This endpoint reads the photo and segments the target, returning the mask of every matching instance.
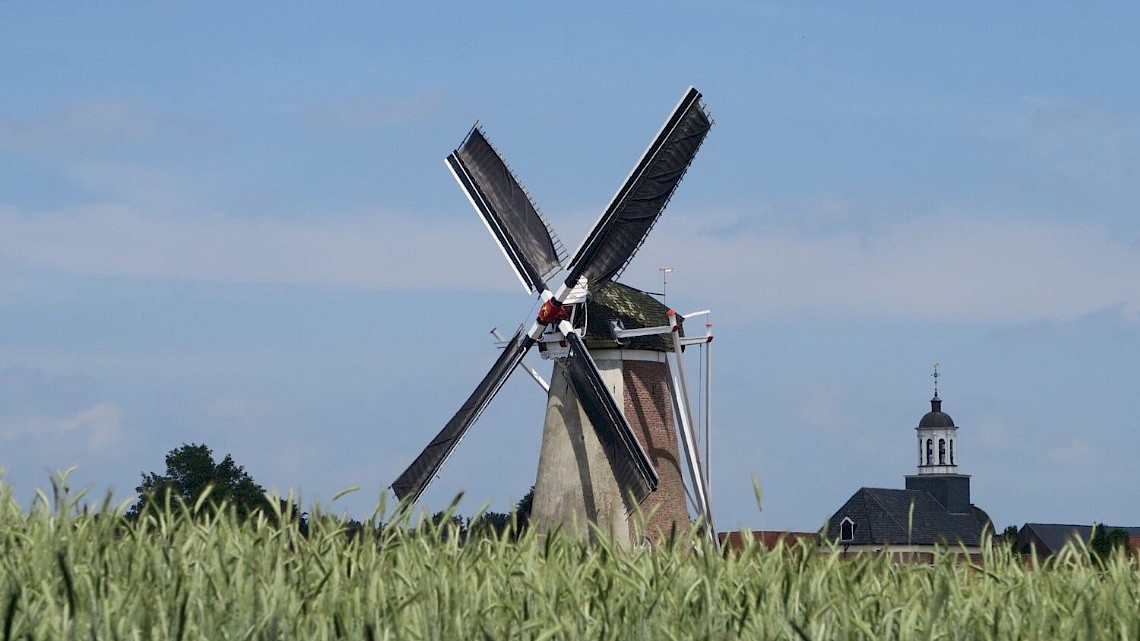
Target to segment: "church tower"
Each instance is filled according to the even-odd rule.
[[[922,490],[930,493],[952,513],[965,513],[970,511],[970,476],[957,473],[960,453],[957,444],[957,427],[950,416],[941,410],[942,400],[938,394],[938,364],[934,364],[933,376],[935,380],[933,397],[930,402],[931,410],[922,417],[916,430],[918,450],[918,463],[917,474],[906,476],[906,489]]]

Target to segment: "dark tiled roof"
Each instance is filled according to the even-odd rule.
[[[632,329],[668,325],[668,307],[647,293],[611,280],[597,289],[590,289],[588,301],[588,322],[585,340],[589,349],[614,349],[620,347],[658,351],[673,351],[672,337],[667,334],[632,338],[622,347],[612,338],[610,320],[620,320],[626,329]]]
[[[1039,551],[1051,554],[1060,550],[1067,542],[1078,539],[1087,543],[1091,535],[1091,526],[1060,524],[1039,524],[1028,523],[1023,527],[1033,533],[1044,545],[1048,549]]]
[[[1068,542],[1078,539],[1087,544],[1090,540],[1093,529],[1091,525],[1056,524],[1034,523],[1026,523],[1022,528],[1035,535],[1048,549],[1039,551],[1051,554],[1058,552]],[[1130,536],[1140,536],[1140,527],[1123,527],[1100,525],[1109,532],[1118,529],[1128,532]]]
[[[827,539],[833,541],[840,540],[841,524],[845,517],[850,518],[856,525],[851,545],[908,545],[961,544],[972,547],[980,545],[983,526],[970,514],[952,514],[926,491],[902,490],[863,487],[859,489],[831,518],[828,524]]]

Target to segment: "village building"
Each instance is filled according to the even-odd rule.
[[[1100,524],[1094,525],[1051,524],[1043,523],[1025,523],[1019,531],[1015,550],[1022,555],[1035,554],[1040,560],[1057,554],[1066,545],[1071,544],[1086,548],[1090,546],[1095,528],[1102,528],[1107,532],[1122,530],[1129,535],[1128,548],[1135,554],[1140,553],[1140,527],[1120,527]]]
[[[778,531],[757,531],[742,531],[720,532],[718,536],[722,550],[738,552],[748,549],[774,551],[785,551],[799,549],[817,549],[819,542],[819,532]]]
[[[841,554],[888,553],[901,560],[930,561],[938,549],[961,552],[979,561],[986,537],[996,534],[993,524],[987,513],[971,502],[970,475],[960,472],[961,455],[957,424],[943,409],[937,386],[937,365],[934,374],[936,382],[929,412],[922,416],[914,432],[916,440],[916,474],[905,475],[904,489],[861,487],[833,514],[819,533],[766,531],[719,533],[722,547],[727,550],[760,549],[788,551],[801,548],[802,543],[817,544],[819,553],[831,553],[837,549]],[[1127,535],[1127,547],[1134,556],[1140,557],[1140,527],[1121,526],[1026,523],[1020,529],[1013,548],[1018,554],[1045,559],[1058,553],[1068,544],[1089,550],[1097,527],[1120,536],[1118,530]]]
[[[829,518],[823,539],[839,545],[844,554],[889,551],[893,554],[917,555],[921,558],[932,555],[936,547],[953,548],[972,555],[980,554],[983,538],[993,527],[988,515],[971,503],[969,475],[959,473],[960,451],[958,444],[958,429],[950,415],[942,411],[941,402],[936,385],[930,411],[923,416],[915,430],[917,445],[917,473],[905,476],[905,489],[860,488]]]

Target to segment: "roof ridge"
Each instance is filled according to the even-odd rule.
[[[907,533],[908,541],[913,538],[913,521],[910,527],[905,527],[896,519],[891,511],[876,497],[872,496],[879,507],[901,530]],[[917,506],[912,498],[909,509],[909,514],[913,515]],[[907,490],[890,490],[909,494],[912,492],[924,492],[920,490]]]
[[[874,536],[874,520],[871,516],[870,511],[867,506],[867,502],[869,498],[869,488],[861,486],[860,491],[864,496],[863,512],[866,517],[867,523],[867,535],[872,543],[875,539]]]

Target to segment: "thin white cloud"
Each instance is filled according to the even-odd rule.
[[[1140,249],[1111,237],[1103,227],[1089,224],[991,218],[964,213],[903,220],[872,230],[846,230],[825,234],[806,234],[777,227],[714,232],[696,216],[675,215],[682,223],[657,229],[624,281],[650,289],[660,280],[659,264],[678,268],[670,277],[670,287],[741,322],[751,318],[805,315],[958,322],[1023,322],[1044,319],[1067,319],[1121,304],[1128,315],[1140,306]],[[158,216],[134,205],[105,205],[35,215],[0,209],[0,258],[23,268],[85,275],[162,280],[290,284],[394,290],[444,290],[459,287],[513,291],[518,285],[482,227],[467,217],[431,220],[383,211],[315,219],[234,218],[223,216]]]
[[[37,119],[0,121],[0,148],[17,146],[52,147],[97,142],[120,144],[125,142],[134,143],[149,140],[155,135],[157,128],[155,119],[133,102],[120,100],[91,100],[70,105],[58,111]]]
[[[988,448],[993,449],[1002,448],[1011,445],[1015,443],[1012,432],[1008,424],[1003,420],[998,418],[991,417],[984,418],[978,422],[974,430],[978,437],[981,444]]]
[[[1082,467],[1094,461],[1095,453],[1093,449],[1084,439],[1074,438],[1070,443],[1051,449],[1048,454],[1048,459],[1054,463],[1068,467]]]
[[[41,290],[42,284],[33,279],[18,276],[0,275],[0,302],[21,298],[35,294]]]
[[[105,159],[68,162],[67,172],[71,179],[78,185],[102,195],[109,202],[129,204],[133,211],[161,212],[165,216],[188,214],[198,211],[203,207],[202,202],[214,186],[213,182],[204,185],[202,176],[195,176],[191,179],[161,168],[133,162],[121,162]]]
[[[1125,302],[1122,311],[1124,316],[1131,321],[1136,322],[1140,322],[1140,298],[1133,298]]]
[[[109,403],[100,403],[80,413],[66,418],[57,424],[56,428],[64,434],[85,436],[93,449],[101,449],[115,442],[120,437],[121,431],[120,422],[124,413],[116,406]]]
[[[777,229],[747,230],[731,234],[710,234],[695,226],[676,228],[652,240],[638,260],[640,265],[683,265],[670,278],[687,288],[689,297],[707,295],[715,305],[744,317],[804,314],[958,322],[1034,320],[1044,318],[1070,318],[1126,302],[1132,310],[1140,299],[1140,249],[1112,238],[1101,226],[1071,223],[998,219],[962,215],[901,221],[870,233],[856,230],[812,236]]]
[[[9,210],[0,212],[0,258],[29,267],[85,275],[167,280],[315,285],[385,289],[446,289],[459,286],[505,289],[515,282],[483,229],[472,221],[453,222],[429,221],[380,213],[371,216],[331,217],[319,220],[238,219],[221,216],[169,217],[146,215],[129,206],[96,206],[49,214],[28,215]]]
[[[846,404],[842,394],[839,390],[832,388],[816,388],[806,393],[800,400],[800,415],[806,425],[822,431],[845,431],[851,427],[849,412],[845,411]]]
[[[263,423],[269,420],[280,420],[283,414],[282,409],[264,399],[249,395],[233,393],[213,399],[206,411],[210,417],[231,424],[245,425]]]
[[[54,445],[62,438],[70,445],[80,444],[89,450],[101,450],[118,441],[122,435],[121,420],[124,412],[118,407],[110,403],[102,402],[81,411],[61,417],[53,417],[36,414],[12,415],[0,417],[0,441],[33,440],[42,446],[49,447]]]
[[[310,112],[308,117],[313,121],[329,123],[359,131],[369,131],[392,125],[405,125],[421,123],[432,119],[438,115],[445,100],[444,93],[424,93],[409,96],[393,97],[359,96],[351,98],[326,102]]]

